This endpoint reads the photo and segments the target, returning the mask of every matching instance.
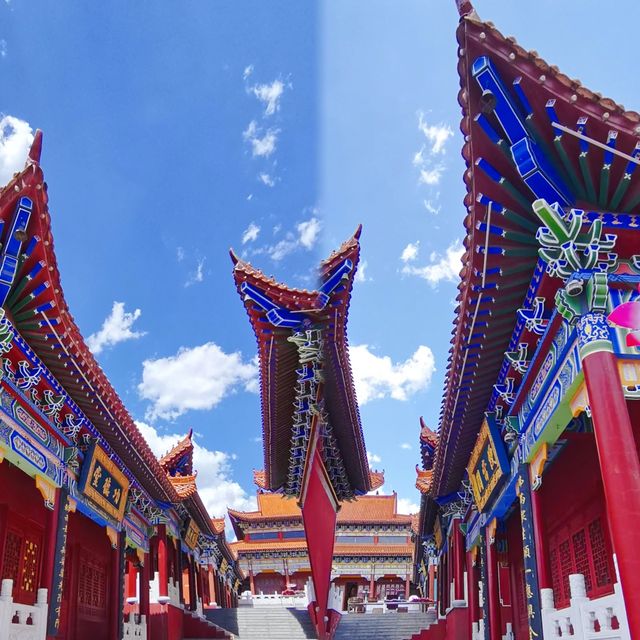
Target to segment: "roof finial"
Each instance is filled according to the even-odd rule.
[[[32,142],[28,156],[29,160],[34,163],[39,164],[40,162],[42,146],[42,138],[43,134],[41,130],[37,129],[35,133],[33,142]]]
[[[474,8],[470,0],[456,0],[456,4],[460,17],[464,17],[474,12]]]
[[[360,237],[362,232],[362,224],[359,224],[353,236],[355,239],[359,240]]]
[[[233,264],[234,264],[234,266],[239,262],[239,258],[238,257],[232,248],[229,249],[229,254]]]

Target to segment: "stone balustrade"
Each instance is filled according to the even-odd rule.
[[[129,619],[124,621],[123,628],[123,640],[138,639],[143,640],[147,640],[147,626],[146,615],[129,614]]]
[[[48,608],[47,599],[47,589],[39,589],[37,593],[37,601],[33,606],[15,603],[12,596],[13,588],[13,580],[3,578],[0,589],[0,638],[8,640],[45,640],[46,634]]]
[[[585,580],[583,574],[572,574],[569,576],[571,597],[569,606],[562,609],[555,609],[552,589],[541,589],[543,630],[544,640],[554,640],[558,638],[578,640],[631,640],[627,622],[624,602],[618,581],[614,586],[614,593],[591,600],[586,594]]]

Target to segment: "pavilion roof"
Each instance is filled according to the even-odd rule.
[[[371,489],[369,470],[349,358],[346,325],[353,281],[359,258],[359,237],[361,231],[359,227],[355,234],[320,265],[320,283],[326,282],[345,264],[349,265],[330,292],[292,288],[277,282],[232,253],[234,279],[257,339],[260,368],[262,419],[265,471],[255,479],[263,488],[274,491],[282,489],[286,484],[292,445],[293,408],[296,397],[297,370],[299,365],[297,346],[287,339],[292,335],[292,324],[274,324],[272,312],[265,310],[244,293],[249,288],[275,305],[293,322],[306,322],[310,327],[322,329],[324,356],[324,401],[332,429],[352,490],[363,494]]]
[[[460,22],[458,27],[460,91],[458,97],[462,110],[461,129],[465,139],[462,153],[467,166],[463,178],[468,191],[463,202],[467,211],[464,221],[466,235],[439,429],[440,438],[434,465],[433,495],[447,496],[458,489],[485,411],[500,404],[494,385],[509,366],[505,353],[519,347],[513,341],[516,328],[527,324],[519,309],[531,314],[534,307],[532,279],[542,283],[534,294],[551,301],[561,281],[545,275],[538,257],[536,232],[540,224],[530,204],[540,197],[568,208],[573,206],[591,211],[638,213],[640,202],[640,176],[635,164],[593,144],[593,140],[637,158],[639,154],[640,115],[583,87],[546,62],[534,51],[526,51],[512,38],[505,38],[491,23],[481,21],[468,0],[459,0]],[[540,335],[525,330],[518,332],[518,342],[535,347]],[[524,155],[535,160],[527,166],[517,164]],[[573,135],[565,129],[576,132],[584,138]]]
[[[411,515],[399,514],[397,510],[397,494],[387,495],[374,495],[360,496],[353,500],[343,502],[337,516],[337,524],[411,524]],[[257,497],[258,507],[257,511],[245,512],[229,509],[228,512],[238,538],[242,538],[244,534],[239,524],[247,524],[263,522],[276,523],[282,521],[302,521],[301,511],[295,500],[276,493],[258,493]]]
[[[40,162],[43,132],[37,131],[25,165],[0,192],[0,222],[4,255],[10,263],[15,257],[16,271],[4,275],[2,304],[10,321],[38,358],[43,362],[75,404],[104,438],[122,462],[129,468],[152,498],[165,502],[177,500],[177,495],[150,448],[116,392],[85,342],[64,298],[54,247],[46,184]],[[25,228],[17,228],[13,244],[8,237],[24,205],[30,212]],[[78,420],[66,403],[60,412],[61,422]],[[83,422],[80,432],[94,435]]]
[[[165,454],[159,458],[159,463],[168,474],[172,476],[177,474],[182,475],[189,475],[193,473],[193,454],[194,448],[192,440],[193,431],[191,428],[187,435],[174,446]]]

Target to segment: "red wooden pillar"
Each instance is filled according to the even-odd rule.
[[[136,599],[137,597],[138,570],[135,563],[130,556],[126,558],[126,573],[125,598],[128,600]]]
[[[495,541],[491,539],[489,533],[486,537],[487,580],[488,590],[487,595],[488,599],[489,623],[490,631],[489,636],[489,640],[501,640],[502,636],[501,621],[500,602],[499,598],[498,567],[497,553]]]
[[[406,575],[405,580],[405,600],[408,600],[410,595],[410,579],[409,575]]]
[[[437,599],[435,591],[436,570],[436,566],[430,563],[428,570],[429,579],[428,590],[428,597],[435,602]]]
[[[166,525],[162,524],[157,525],[157,548],[158,570],[159,594],[158,601],[162,604],[169,602],[168,589],[168,566]]]
[[[477,563],[475,557],[478,549],[467,552],[466,556],[467,560],[467,584],[468,600],[469,622],[469,638],[473,638],[474,624],[480,621],[479,598],[479,590],[478,586],[479,580],[479,573]]]
[[[255,595],[255,584],[253,571],[251,568],[249,571],[249,576],[250,590],[252,595]]]
[[[543,520],[541,500],[541,495],[539,490],[531,490],[531,503],[533,519],[533,529],[535,545],[539,587],[541,589],[548,588],[552,588],[550,568],[546,539],[543,531],[544,527]]]
[[[640,638],[640,609],[637,605],[640,591],[640,529],[637,525],[640,520],[640,465],[632,427],[617,366],[617,359],[613,353],[606,320],[603,314],[590,313],[581,317],[578,323],[581,355],[589,401],[593,420],[595,437],[607,506],[608,516],[626,609],[631,638]]]
[[[458,601],[464,600],[464,543],[462,531],[460,529],[461,519],[457,518],[453,522],[453,534],[452,534],[454,550],[454,599]]]
[[[40,588],[46,588],[48,591],[48,602],[52,603],[50,599],[52,594],[53,582],[54,566],[59,519],[62,502],[60,489],[56,487],[55,494],[55,501],[53,510],[47,510],[44,547],[45,549],[43,568],[41,573]],[[0,543],[4,540],[0,537]]]
[[[123,615],[124,561],[125,548],[124,550],[125,540],[124,531],[117,534],[117,545],[111,549],[110,583],[109,597],[109,636],[110,640],[120,640],[122,635]]]
[[[372,571],[372,573],[370,577],[370,586],[369,591],[370,597],[373,601],[374,600],[376,596],[376,588],[375,575]]]
[[[198,590],[199,594],[198,594],[204,608],[205,602],[205,592],[203,576],[203,566],[196,562],[197,580]]]
[[[189,608],[192,612],[196,610],[197,602],[196,575],[195,574],[195,563],[193,558],[189,554],[188,557],[189,595]]]
[[[144,558],[144,563],[141,569],[140,596],[140,614],[146,616],[147,626],[148,630],[150,626],[150,586],[149,588],[151,565],[151,557],[149,553],[145,553]]]

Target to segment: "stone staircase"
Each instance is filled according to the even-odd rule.
[[[316,637],[308,612],[304,609],[300,609],[277,606],[266,606],[264,607],[242,607],[231,609],[211,609],[206,611],[207,618],[216,625],[224,629],[240,640],[250,639],[259,640],[304,640]]]
[[[437,621],[435,610],[424,613],[402,613],[390,612],[382,614],[351,614],[343,615],[338,626],[334,640],[408,640],[414,635],[427,628]]]

